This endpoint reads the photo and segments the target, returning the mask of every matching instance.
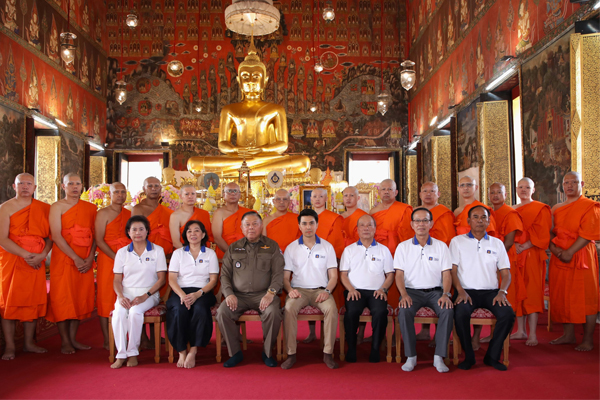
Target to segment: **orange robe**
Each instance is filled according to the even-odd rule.
[[[289,244],[301,236],[301,232],[298,226],[298,214],[290,212],[274,219],[267,225],[266,230],[267,236],[277,242],[282,252],[285,252],[285,250]]]
[[[486,230],[487,233],[492,236],[497,237],[496,230],[496,222],[494,217],[492,208],[476,200],[475,200],[470,204],[465,206],[462,212],[456,217],[455,221],[456,231],[457,235],[461,235],[470,232],[471,229],[468,223],[468,213],[470,209],[476,206],[483,206],[489,211],[490,217],[488,228]]]
[[[344,238],[344,243],[345,247],[358,241],[359,239],[357,229],[357,225],[359,218],[365,215],[369,215],[363,209],[358,208],[348,217],[343,219],[343,224],[342,226]]]
[[[214,238],[212,232],[212,228],[211,224],[210,215],[207,211],[196,207],[194,207],[193,213],[186,223],[191,220],[195,220],[201,222],[204,226],[207,232],[207,241],[206,246],[210,247],[213,242],[214,244]],[[183,231],[185,227],[185,223],[184,225],[180,227],[180,240],[183,245]]]
[[[398,244],[413,237],[414,232],[411,226],[411,215],[413,208],[409,205],[396,201],[388,209],[380,211],[372,215],[376,222],[377,227],[375,235],[375,240],[380,243],[388,247],[393,257],[397,248]],[[399,299],[399,293],[396,285],[394,282],[389,290],[388,297],[388,304],[395,308],[398,307]]]
[[[452,211],[443,205],[438,205],[430,210],[433,216],[434,223],[429,233],[431,237],[444,242],[448,247],[452,238],[456,236],[456,229],[454,224],[455,220],[455,217]]]
[[[238,211],[226,218],[223,222],[222,237],[225,242],[229,245],[234,242],[243,238],[244,236],[241,229],[241,220],[244,214],[253,210],[243,207],[239,206]],[[222,259],[225,253],[217,247],[216,253],[219,259]]]
[[[97,287],[97,312],[100,317],[109,317],[114,308],[116,300],[116,294],[114,290],[114,275],[113,271],[114,263],[114,259],[105,254],[98,246],[96,283]],[[131,216],[131,211],[123,207],[122,210],[116,218],[106,225],[104,239],[105,242],[115,254],[119,249],[131,243],[131,239],[127,238],[125,231],[126,224]]]
[[[530,240],[534,247],[526,250],[518,255],[518,263],[524,265],[525,273],[524,278],[527,296],[522,305],[522,315],[534,313],[540,313],[544,311],[544,295],[546,272],[546,261],[548,258],[546,253],[550,240],[550,232],[552,228],[552,218],[550,206],[537,201],[533,201],[516,209],[522,217],[525,238],[523,242]]]
[[[90,317],[94,309],[94,298],[95,292],[93,267],[84,274],[80,273],[76,267],[73,260],[69,257],[54,243],[52,250],[50,269],[50,300],[46,319],[52,322],[59,322],[74,319],[81,320]],[[93,244],[94,229],[97,207],[88,202],[79,199],[79,202],[64,213],[61,218],[62,236],[74,252],[81,258],[88,258]]]
[[[316,233],[316,235],[330,243],[334,248],[337,257],[339,260],[345,247],[344,244],[344,239],[342,231],[343,222],[343,218],[338,214],[328,210],[323,210],[318,216],[318,227]]]
[[[173,245],[170,233],[169,226],[170,217],[173,211],[167,207],[159,204],[151,214],[147,216],[147,218],[150,224],[150,233],[148,236],[149,241],[160,246],[164,249],[165,256],[169,257],[169,256],[173,251]]]
[[[11,320],[30,321],[46,316],[47,302],[45,262],[40,268],[36,270],[27,264],[24,259],[7,251],[0,247],[0,316],[4,319]],[[9,238],[23,249],[33,253],[41,253],[46,244],[44,239],[50,237],[50,231],[48,218],[50,205],[32,198],[31,204],[15,213],[10,218]]]
[[[510,266],[511,282],[508,291],[507,298],[517,315],[522,317],[522,305],[527,295],[524,278],[525,272],[525,267],[523,263],[518,263],[518,259],[515,246],[514,245],[507,251],[510,262]],[[524,229],[520,214],[515,209],[505,204],[494,212],[497,226],[497,238],[504,242],[505,236],[514,231],[516,231],[514,243],[525,243],[525,237],[522,233]]]
[[[593,201],[582,196],[576,201],[554,210],[554,225],[553,232],[555,236],[551,241],[557,246],[563,249],[567,249],[580,237],[591,241],[586,246],[577,252],[569,263],[564,263],[553,255],[551,255],[549,276],[550,300],[552,311],[552,320],[561,323],[586,323],[586,316],[597,314],[599,298],[598,263],[595,241],[600,240],[600,203]]]

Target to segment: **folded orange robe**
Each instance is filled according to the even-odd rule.
[[[430,210],[433,216],[434,223],[429,233],[431,237],[444,242],[448,247],[452,238],[456,236],[456,229],[454,224],[455,220],[455,217],[452,211],[445,206],[440,204]]]
[[[563,249],[567,249],[580,237],[591,241],[586,246],[577,252],[568,264],[551,255],[549,275],[550,299],[553,321],[561,323],[586,323],[586,316],[597,314],[599,299],[598,262],[595,241],[600,240],[600,203],[594,201],[581,196],[578,200],[554,210],[554,227],[553,232],[555,236],[552,242],[557,246]]]
[[[552,218],[550,206],[537,201],[533,201],[516,209],[522,217],[525,238],[523,242],[530,240],[534,247],[532,247],[518,254],[518,263],[524,265],[525,273],[524,278],[527,296],[522,305],[522,315],[534,313],[540,313],[544,311],[544,295],[546,272],[546,261],[548,258],[546,252],[550,242],[550,232],[552,228]]]
[[[253,210],[243,207],[239,206],[237,212],[232,214],[223,221],[222,237],[225,242],[229,245],[234,242],[243,238],[244,236],[241,229],[241,220],[244,214]],[[219,259],[222,259],[225,253],[217,247],[216,253]]]
[[[342,227],[344,239],[344,243],[345,247],[358,241],[359,239],[357,229],[357,225],[359,218],[365,215],[369,215],[366,212],[359,208],[358,208],[348,217],[343,219],[343,223]]]
[[[507,251],[510,262],[511,283],[508,289],[507,299],[518,316],[522,316],[523,312],[522,305],[527,296],[524,277],[525,275],[525,266],[523,262],[519,263],[515,247],[514,245]],[[522,233],[524,229],[520,214],[515,209],[505,204],[493,213],[496,221],[497,238],[504,242],[505,236],[512,232],[516,231],[514,243],[523,243],[526,241],[525,237]]]
[[[285,252],[285,250],[289,244],[300,237],[301,233],[298,226],[298,214],[290,212],[274,219],[267,225],[266,230],[267,236],[277,242],[282,252]]]
[[[377,227],[375,235],[375,240],[380,243],[388,247],[393,257],[397,248],[398,244],[413,237],[414,232],[411,226],[411,215],[413,208],[409,205],[396,201],[388,209],[380,211],[372,215],[376,222]],[[388,292],[388,304],[395,308],[398,307],[399,299],[399,293],[396,285],[394,282]]]
[[[0,247],[0,316],[4,319],[10,320],[31,321],[46,315],[47,301],[45,263],[37,270],[28,265],[24,259],[9,252]],[[48,218],[50,205],[32,198],[31,204],[15,213],[10,218],[9,238],[23,249],[33,253],[41,253],[45,247],[45,238],[50,237],[50,231]]]
[[[337,258],[339,259],[345,247],[344,244],[344,239],[342,230],[343,222],[343,218],[338,214],[328,210],[323,210],[318,216],[318,228],[316,232],[317,236],[329,242],[334,248]]]
[[[470,232],[471,229],[468,223],[468,213],[470,209],[476,206],[482,206],[486,208],[489,212],[490,216],[488,228],[486,230],[487,233],[492,236],[497,237],[496,230],[496,222],[494,217],[492,208],[476,200],[475,200],[470,204],[465,206],[462,212],[456,217],[455,221],[456,231],[457,235],[461,235]]]
[[[193,213],[186,223],[191,220],[195,220],[201,222],[204,226],[207,232],[207,241],[206,246],[210,247],[213,242],[214,244],[214,238],[212,232],[212,228],[211,224],[210,215],[207,211],[196,207],[194,207]],[[185,224],[180,227],[180,240],[183,245],[183,231],[185,227]]]
[[[46,319],[52,322],[59,322],[74,319],[84,319],[90,316],[94,309],[94,298],[95,292],[93,267],[84,274],[80,273],[76,267],[73,260],[60,250],[55,242],[52,249],[50,269],[50,300]],[[96,206],[88,202],[79,200],[79,202],[62,215],[61,220],[62,236],[74,252],[80,257],[84,259],[88,257],[92,248],[94,233],[94,227],[97,210]]]
[[[97,246],[98,253],[97,258],[97,272],[96,276],[97,294],[97,312],[100,317],[109,317],[114,308],[116,300],[116,294],[114,290],[114,275],[113,270],[114,264],[114,260],[107,255]],[[125,208],[123,208],[120,214],[112,221],[106,225],[104,239],[105,242],[115,254],[119,249],[126,246],[132,242],[127,237],[125,231],[126,224],[131,216],[131,211]]]
[[[149,241],[160,246],[164,249],[165,256],[169,257],[169,256],[173,251],[173,245],[170,233],[169,226],[170,217],[173,211],[167,207],[159,204],[151,214],[146,217],[150,223],[150,233],[148,236]]]

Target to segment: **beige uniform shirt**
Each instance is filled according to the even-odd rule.
[[[273,240],[261,235],[257,243],[251,245],[245,237],[231,244],[224,256],[221,273],[221,287],[224,297],[240,292],[245,294],[264,292],[271,288],[278,292],[282,289],[283,285],[284,258],[277,243]]]

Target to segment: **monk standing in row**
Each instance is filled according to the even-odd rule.
[[[358,207],[359,193],[357,187],[349,186],[343,190],[343,201],[346,211],[341,214],[343,221],[342,227],[344,239],[344,245],[345,247],[358,241],[359,239],[357,227],[358,219],[362,216],[368,213]]]
[[[53,243],[50,267],[50,302],[46,319],[57,324],[62,343],[60,351],[64,354],[73,354],[77,350],[87,350],[92,348],[75,340],[80,320],[90,317],[94,309],[94,297],[95,293],[93,268],[96,245],[94,238],[94,230],[97,208],[94,204],[79,199],[83,188],[81,180],[77,174],[69,173],[64,177],[62,187],[65,193],[65,198],[58,201],[51,206],[49,214],[49,220]]]
[[[523,224],[523,232],[524,238],[523,243],[516,243],[515,247],[518,258],[518,263],[523,265],[525,274],[524,278],[526,291],[526,298],[517,310],[517,330],[513,335],[517,339],[527,339],[525,345],[534,346],[538,344],[536,332],[539,313],[544,312],[544,294],[547,256],[545,250],[549,247],[550,239],[550,232],[552,228],[552,216],[550,207],[542,202],[532,200],[532,196],[535,191],[534,182],[528,178],[523,178],[518,183],[516,190],[521,202],[513,207],[521,216]],[[526,331],[526,320],[528,320],[529,330],[529,337]]]
[[[277,242],[283,253],[289,244],[300,237],[301,233],[298,227],[298,214],[290,212],[288,209],[290,202],[290,196],[288,191],[284,189],[280,189],[275,194],[272,201],[276,211],[272,214],[266,217],[263,222],[263,235]]]
[[[2,328],[6,344],[2,360],[14,360],[16,350],[14,341],[16,321],[22,321],[24,330],[23,352],[45,353],[47,350],[35,344],[34,336],[38,319],[45,316],[47,307],[46,279],[44,261],[51,248],[49,217],[50,205],[32,198],[36,188],[34,177],[27,173],[17,175],[13,187],[17,195],[0,206],[0,315],[2,319]]]
[[[97,311],[104,339],[104,348],[108,350],[109,344],[108,319],[113,311],[117,296],[113,287],[114,279],[113,267],[116,251],[132,242],[127,237],[125,231],[126,224],[131,216],[131,211],[123,207],[127,197],[127,189],[121,182],[115,182],[110,185],[110,205],[98,211],[95,223],[96,244],[98,249],[96,282],[97,286]]]
[[[574,323],[584,324],[584,336],[582,342],[574,350],[583,351],[593,350],[593,336],[598,308],[599,293],[598,276],[598,261],[596,247],[594,241],[600,240],[600,203],[593,201],[582,196],[583,183],[579,172],[568,172],[563,179],[563,190],[567,200],[552,207],[553,219],[552,240],[548,249],[552,252],[549,270],[550,302],[552,307],[552,320],[563,324],[564,334],[549,343],[554,344],[576,344]]]
[[[169,228],[174,249],[183,248],[182,237],[184,226],[189,220],[194,220],[202,222],[206,230],[207,236],[207,241],[206,246],[210,247],[211,243],[214,243],[210,218],[210,214],[205,210],[195,207],[197,197],[195,187],[190,184],[185,184],[180,189],[180,195],[181,203],[180,207],[172,213],[170,217]]]
[[[138,204],[133,207],[132,216],[139,215],[145,216],[150,223],[150,233],[147,239],[152,243],[159,245],[164,249],[165,255],[168,259],[173,251],[173,243],[169,227],[170,218],[173,211],[161,204],[161,195],[162,187],[160,181],[154,177],[149,177],[144,181],[143,188],[146,198],[142,200]]]
[[[337,259],[339,259],[345,247],[344,238],[342,230],[343,224],[343,217],[340,215],[326,209],[327,197],[327,190],[320,188],[315,188],[311,194],[311,203],[314,211],[316,211],[319,217],[319,221],[316,234],[317,236],[326,240],[334,247]]]
[[[246,212],[253,211],[249,209],[241,206],[240,207],[239,202],[241,194],[239,185],[232,182],[224,186],[223,193],[223,197],[225,205],[216,210],[213,215],[212,228],[214,239],[217,246],[216,252],[219,259],[222,259],[230,244],[244,237],[241,228],[241,223],[242,217]]]
[[[476,206],[481,206],[486,208],[490,217],[488,227],[485,231],[492,236],[496,236],[496,224],[493,216],[492,209],[488,206],[475,199],[475,194],[479,188],[475,180],[469,176],[463,176],[459,181],[458,190],[459,194],[464,201],[464,205],[454,210],[456,231],[457,235],[461,235],[470,232],[471,229],[468,223],[468,213],[470,209]]]

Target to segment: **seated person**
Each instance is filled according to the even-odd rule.
[[[163,248],[148,241],[147,238],[150,232],[150,224],[146,217],[138,215],[130,218],[126,225],[127,238],[132,239],[132,243],[118,250],[114,261],[114,287],[117,297],[112,319],[112,325],[117,351],[116,360],[110,368],[121,368],[127,358],[127,367],[138,366],[138,357],[145,312],[159,304],[159,289],[165,284],[167,268],[165,254]]]
[[[339,368],[332,356],[335,343],[338,317],[336,304],[331,293],[337,285],[337,262],[335,250],[330,243],[316,235],[318,224],[318,214],[314,210],[306,209],[301,211],[298,217],[298,223],[302,236],[288,245],[284,254],[285,261],[284,274],[284,287],[288,294],[285,305],[284,314],[284,330],[286,337],[288,359],[281,365],[281,369],[290,369],[296,362],[297,315],[302,308],[309,305],[320,309],[324,315],[324,330],[322,334],[324,338],[323,361],[331,369]]]
[[[375,363],[380,361],[380,345],[385,335],[387,324],[387,293],[394,280],[393,259],[389,249],[374,240],[376,225],[374,218],[368,214],[360,217],[357,224],[358,228],[359,241],[345,248],[340,263],[341,281],[346,289],[344,296],[346,300],[346,312],[344,320],[348,350],[345,361],[356,362],[357,331],[359,326],[359,319],[365,307],[369,309],[372,317],[372,326],[373,330],[371,351],[369,361]]]
[[[411,214],[411,225],[416,234],[414,238],[405,241],[399,244],[395,252],[394,265],[396,272],[396,282],[401,298],[399,304],[398,319],[404,342],[407,361],[401,368],[405,371],[412,371],[417,364],[415,325],[414,320],[417,311],[422,307],[428,307],[434,310],[438,318],[438,322],[435,335],[435,345],[434,366],[438,372],[448,372],[448,368],[445,364],[443,358],[447,356],[447,347],[453,324],[453,307],[450,290],[452,282],[451,271],[452,267],[449,250],[445,243],[430,236],[429,232],[433,225],[433,214],[426,208],[417,208]]]
[[[511,332],[515,318],[515,314],[506,296],[511,279],[510,272],[510,262],[504,245],[502,241],[485,233],[490,219],[488,208],[477,205],[468,210],[468,223],[471,228],[470,232],[454,237],[451,242],[450,249],[453,267],[452,271],[453,283],[456,290],[454,297],[455,308],[454,312],[456,333],[465,352],[465,360],[458,365],[459,369],[468,370],[475,364],[475,356],[471,340],[470,320],[472,312],[477,308],[485,308],[492,312],[497,320],[491,341],[484,359],[484,363],[502,371],[508,370],[506,366],[499,361],[504,341]],[[502,284],[498,290],[498,272],[499,270]]]
[[[179,354],[177,367],[193,368],[198,347],[206,347],[211,338],[213,330],[212,316],[210,308],[217,302],[213,290],[217,283],[219,271],[218,260],[216,254],[212,249],[205,247],[208,239],[206,228],[202,222],[195,220],[190,220],[185,224],[182,237],[184,246],[174,251],[169,266],[169,283],[173,291],[167,303],[166,327],[169,340],[174,348]],[[187,350],[188,342],[190,346],[189,354]]]

